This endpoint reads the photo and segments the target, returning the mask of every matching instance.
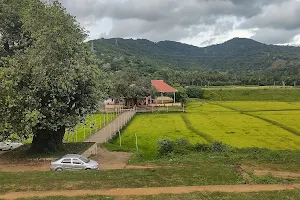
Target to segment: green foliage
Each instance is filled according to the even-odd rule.
[[[1,1],[1,6],[8,10],[4,26],[0,26],[0,33],[3,37],[0,38],[1,51],[0,86],[1,96],[0,113],[0,132],[7,137],[10,133],[14,133],[22,137],[29,137],[34,136],[33,144],[41,144],[35,147],[43,152],[43,147],[49,145],[44,150],[57,150],[53,147],[62,140],[65,128],[72,127],[76,125],[85,115],[92,112],[97,109],[99,100],[105,96],[106,84],[102,73],[96,64],[96,62],[84,41],[86,38],[86,34],[73,17],[67,13],[65,9],[57,2],[47,4],[37,0],[26,0],[22,1],[14,0]],[[39,137],[43,134],[43,138]]]
[[[235,38],[222,44],[210,46],[202,48],[176,42],[166,41],[156,43],[142,39],[135,40],[129,39],[118,39],[118,46],[115,46],[116,39],[101,39],[92,41],[98,57],[101,61],[100,65],[106,70],[117,71],[126,67],[134,68],[138,68],[142,71],[151,74],[153,79],[162,79],[171,84],[179,83],[181,85],[199,85],[203,86],[208,85],[212,86],[233,85],[273,85],[275,80],[277,85],[282,85],[282,80],[288,85],[293,85],[295,80],[299,86],[300,64],[300,48],[298,47],[267,45],[249,39],[239,38]]]
[[[216,152],[223,153],[228,152],[232,149],[233,149],[230,145],[225,145],[221,142],[214,142],[211,144],[199,143],[192,145],[189,140],[184,138],[176,139],[175,141],[168,139],[170,138],[164,138],[166,139],[158,140],[157,144],[158,150],[158,155],[160,156],[164,156],[168,155],[172,153],[179,154],[187,154],[194,151],[197,152],[205,152],[209,153]]]
[[[201,88],[194,86],[190,86],[192,87],[187,87],[186,92],[188,97],[191,98],[203,98],[203,95],[204,91],[200,89]]]
[[[157,142],[158,150],[158,154],[162,156],[164,155],[168,155],[170,153],[174,151],[174,142],[167,138],[166,139],[158,140]]]

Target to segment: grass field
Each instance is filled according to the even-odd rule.
[[[191,143],[211,143],[215,141],[220,141],[231,146],[239,148],[256,147],[276,150],[285,149],[300,149],[300,135],[296,135],[300,130],[299,120],[300,118],[300,102],[210,102],[198,101],[188,103],[185,114],[153,114],[137,115],[135,118],[123,132],[122,137],[122,148],[117,148],[129,151],[135,151],[135,133],[138,137],[138,146],[141,154],[147,158],[153,158],[157,151],[157,140],[167,138],[173,139],[182,138],[188,139]],[[118,146],[120,141],[118,138],[112,145],[107,145],[111,148]]]
[[[83,141],[90,135],[101,129],[104,125],[106,122],[106,124],[113,120],[116,116],[116,113],[108,113],[106,114],[102,113],[100,114],[95,114],[87,117],[85,123],[83,123],[77,126],[73,132],[66,132],[65,135],[65,141],[70,142],[81,142]]]
[[[194,143],[200,142],[205,142],[204,138],[200,137],[192,131],[188,129],[180,114],[143,114],[135,116],[133,122],[131,122],[122,135],[121,140],[123,146],[125,150],[135,151],[136,147],[136,142],[135,133],[138,138],[138,145],[139,151],[143,153],[147,157],[153,155],[157,150],[157,140],[164,138],[176,139],[183,138],[189,138]],[[114,141],[114,144],[119,145],[120,141],[119,137],[118,139]]]
[[[220,88],[220,87],[215,88],[211,87],[213,88],[204,88],[204,95],[205,99],[209,100],[218,101],[222,100],[223,101],[272,101],[291,102],[300,101],[300,87],[292,88],[269,87],[255,87],[251,88],[239,87],[224,87]]]
[[[198,167],[177,168],[174,164],[172,168],[143,169],[135,170],[119,170],[97,171],[90,171],[64,172],[60,173],[50,172],[34,172],[12,173],[0,173],[0,194],[10,191],[36,191],[59,190],[65,190],[88,189],[95,190],[100,189],[123,188],[136,188],[159,187],[205,185],[229,185],[240,184],[244,182],[243,178],[233,167],[218,163],[208,166],[208,163]]]

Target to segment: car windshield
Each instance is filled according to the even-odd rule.
[[[88,163],[90,160],[84,157],[80,157],[79,159],[86,163]]]
[[[61,156],[59,157],[58,157],[54,159],[53,158],[53,162],[55,162],[61,159],[63,157]]]

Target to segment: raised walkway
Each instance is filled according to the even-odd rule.
[[[86,140],[85,138],[85,142],[95,142],[98,144],[100,144],[108,142],[114,135],[118,134],[119,130],[126,126],[126,125],[130,120],[136,113],[136,111],[134,110],[127,110],[123,112],[117,117],[112,121],[105,126],[100,130],[94,134],[89,136]]]

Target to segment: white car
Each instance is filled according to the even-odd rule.
[[[6,142],[0,142],[0,150],[6,151],[9,150],[15,149],[23,145],[22,143],[13,142],[9,141],[4,141]]]

